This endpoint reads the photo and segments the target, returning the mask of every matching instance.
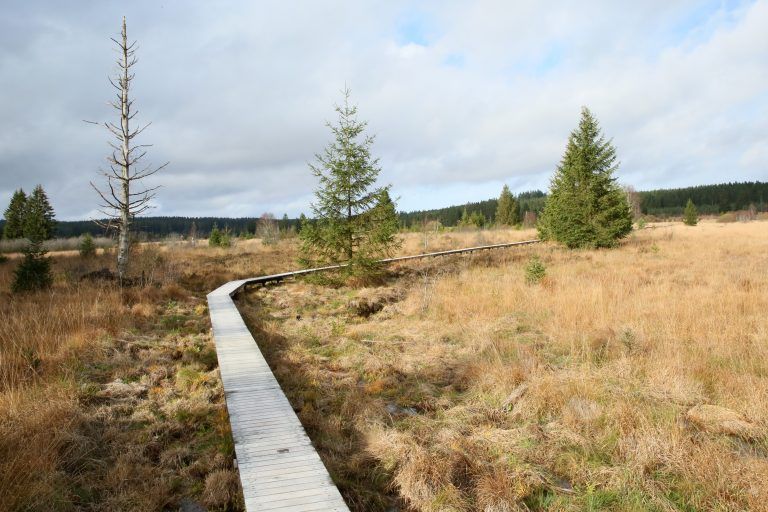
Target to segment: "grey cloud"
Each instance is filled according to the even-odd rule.
[[[159,215],[252,215],[308,212],[314,181],[306,165],[329,139],[325,121],[334,119],[333,105],[346,82],[376,138],[375,152],[381,158],[383,182],[393,183],[405,207],[431,207],[458,200],[476,200],[504,181],[519,190],[546,187],[583,103],[591,107],[620,151],[620,179],[641,188],[721,181],[725,179],[768,179],[765,161],[767,52],[768,1],[761,1],[701,12],[694,1],[621,4],[556,2],[543,9],[538,2],[498,2],[356,2],[248,3],[240,2],[94,3],[28,2],[6,7],[0,28],[0,203],[6,202],[14,188],[45,185],[61,218],[80,218],[92,213],[97,202],[88,185],[107,156],[107,132],[80,120],[104,120],[113,115],[106,102],[113,93],[105,77],[115,69],[111,41],[125,13],[130,33],[140,45],[134,92],[140,121],[153,121],[142,142],[154,143],[148,156],[155,163],[172,162],[153,182],[163,185],[157,200]],[[403,40],[400,23],[416,10],[430,22],[426,46]]]

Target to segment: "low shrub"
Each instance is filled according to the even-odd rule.
[[[531,285],[540,283],[546,274],[546,268],[544,264],[538,256],[532,256],[525,267],[525,274],[526,282]]]
[[[86,233],[83,237],[80,243],[79,248],[79,252],[81,257],[85,258],[89,258],[95,256],[96,252],[96,246],[94,242],[93,238],[90,233]]]

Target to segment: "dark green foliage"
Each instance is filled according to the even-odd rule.
[[[41,185],[37,185],[30,196],[28,197],[24,208],[23,231],[23,236],[30,240],[37,240],[41,241],[51,239],[55,233],[56,223],[52,206],[51,206],[47,196]]]
[[[14,239],[23,238],[23,231],[25,208],[27,197],[23,190],[19,188],[13,195],[9,205],[4,213],[5,222],[3,229],[3,236],[7,239]]]
[[[582,247],[610,247],[632,230],[632,220],[629,205],[625,194],[617,184],[613,175],[618,167],[615,150],[610,141],[606,141],[596,120],[587,108],[583,108],[579,127],[570,134],[566,150],[553,178],[549,195],[539,223],[539,231],[542,238],[560,242],[571,248]]]
[[[388,186],[379,190],[374,208],[370,212],[371,219],[368,246],[363,248],[369,253],[367,258],[372,259],[390,255],[399,245],[399,241],[396,240],[395,236],[399,229],[399,221],[397,215],[395,204],[389,195]]]
[[[402,226],[408,228],[423,224],[425,219],[438,221],[442,226],[457,226],[460,222],[465,208],[470,216],[474,211],[482,214],[485,219],[491,220],[495,219],[495,215],[498,208],[498,198],[478,202],[474,202],[438,209],[408,212],[400,212],[398,215]],[[522,193],[517,196],[518,208],[518,214],[520,218],[527,211],[539,213],[543,208],[546,195],[542,192],[537,190]]]
[[[230,247],[232,244],[232,236],[229,228],[227,227],[223,230],[219,229],[215,223],[211,230],[208,242],[210,247]]]
[[[688,199],[692,200],[697,207],[698,212],[708,214],[716,214],[732,211],[747,210],[751,204],[755,205],[756,210],[761,212],[768,211],[768,182],[743,182],[706,185],[675,189],[663,189],[640,192],[642,213],[661,216],[678,216],[682,214]]]
[[[226,248],[231,247],[232,243],[232,237],[230,229],[226,226],[225,229],[220,232],[220,237],[219,246]]]
[[[45,289],[50,287],[53,280],[50,265],[50,260],[45,256],[46,252],[42,245],[42,241],[38,240],[33,240],[24,250],[24,255],[20,263],[14,271],[14,279],[12,285],[12,290],[14,293],[35,291]]]
[[[467,208],[464,208],[461,218],[458,223],[458,227],[473,228],[482,228],[486,222],[486,218],[481,211],[474,211],[471,213],[468,212]]]
[[[336,124],[327,124],[334,137],[322,154],[316,155],[316,164],[310,164],[310,169],[319,182],[312,208],[315,218],[310,222],[302,222],[300,235],[301,241],[301,264],[314,266],[347,261],[351,263],[349,271],[368,274],[376,260],[390,254],[398,245],[395,237],[398,226],[394,205],[388,193],[389,187],[374,187],[380,171],[377,159],[372,158],[370,151],[374,138],[363,134],[366,124],[357,120],[357,108],[349,104],[349,90],[344,90],[344,104],[336,107],[338,119]]]
[[[89,258],[95,256],[96,252],[96,246],[93,239],[92,235],[90,233],[86,233],[83,237],[79,247],[79,252],[81,257],[85,258]]]
[[[216,224],[214,224],[210,234],[208,242],[210,247],[217,247],[221,245],[222,235],[218,228]]]
[[[52,237],[55,225],[53,210],[42,188],[39,184],[25,202],[22,229],[24,237],[29,239],[29,245],[23,250],[24,256],[14,272],[14,278],[12,288],[13,293],[41,290],[51,286],[53,280],[51,269],[50,260],[45,257],[47,251],[43,247],[43,241]]]
[[[525,272],[526,282],[529,284],[538,284],[546,276],[546,268],[544,264],[538,256],[532,256],[529,260],[525,268]]]
[[[698,222],[698,211],[692,200],[689,198],[686,205],[683,216],[683,221],[685,225],[691,226],[695,226]]]
[[[512,226],[519,223],[519,215],[517,202],[506,184],[505,184],[499,197],[497,207],[495,219],[497,225],[506,226]]]

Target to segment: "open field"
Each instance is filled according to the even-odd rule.
[[[212,510],[239,510],[241,500],[237,475],[232,466],[233,449],[203,293],[179,285],[187,274],[182,258],[148,246],[137,250],[134,273],[145,273],[149,286],[121,291],[111,282],[80,280],[78,276],[113,263],[101,256],[91,260],[59,255],[54,258],[55,285],[50,292],[14,297],[8,292],[13,262],[0,265],[0,402],[0,510],[92,510],[115,511],[177,510],[183,500],[205,504]]]
[[[367,288],[295,282],[253,290],[241,304],[256,337],[351,507],[357,510],[525,510],[762,510],[766,501],[768,398],[767,307],[768,223],[721,224],[707,222],[695,227],[660,225],[636,233],[617,250],[572,252],[546,245],[412,263],[394,269],[381,285]],[[207,292],[229,280],[295,268],[296,240],[268,247],[253,239],[225,249],[179,244],[146,244],[137,248],[132,274],[145,276],[147,287],[119,290],[111,282],[80,280],[85,273],[113,264],[106,254],[86,261],[71,253],[53,254],[56,280],[51,292],[18,297],[8,293],[14,261],[0,263],[0,510],[176,510],[183,501],[203,504],[211,510],[239,510],[241,498],[232,459],[232,446],[204,299]],[[430,232],[407,235],[399,255],[533,238],[533,231]],[[526,285],[522,267],[536,253],[548,268],[541,285]],[[735,411],[718,422],[708,416],[731,413],[698,407],[706,403]]]
[[[300,282],[252,290],[240,306],[277,376],[351,507],[357,510],[386,510],[390,507],[435,511],[462,510],[768,510],[768,327],[768,223],[721,224],[708,222],[690,228],[677,224],[638,231],[616,250],[569,251],[547,244],[474,256],[426,261],[397,269],[384,285],[372,288],[329,287]],[[523,268],[530,255],[540,255],[548,272],[540,285],[526,285]],[[470,237],[502,234],[452,234],[471,246]],[[414,253],[418,239],[412,235],[405,245]],[[513,232],[523,240],[534,233]]]

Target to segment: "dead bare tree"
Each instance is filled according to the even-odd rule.
[[[641,202],[641,198],[640,194],[636,191],[634,187],[629,185],[623,187],[629,204],[632,217],[633,220],[636,221],[642,217]]]
[[[256,232],[257,236],[261,238],[264,245],[273,245],[277,243],[280,235],[279,226],[272,213],[263,213],[258,221]]]
[[[117,60],[118,72],[114,78],[109,78],[110,83],[117,91],[117,101],[111,101],[110,105],[120,112],[120,126],[105,121],[104,125],[118,142],[108,142],[114,151],[107,159],[109,163],[109,171],[100,171],[106,178],[108,190],[91,184],[101,198],[100,210],[109,220],[104,226],[118,231],[117,270],[121,283],[125,277],[129,257],[131,225],[134,217],[152,208],[150,202],[159,186],[147,188],[142,186],[137,190],[135,186],[141,180],[156,173],[165,167],[168,163],[155,167],[148,165],[136,165],[146,154],[146,148],[152,144],[134,144],[133,140],[147,128],[151,123],[132,130],[129,125],[139,111],[132,111],[133,101],[129,99],[129,93],[134,74],[130,71],[137,62],[135,55],[137,41],[128,44],[126,21],[124,16],[120,40],[112,38],[117,47],[119,55]]]

